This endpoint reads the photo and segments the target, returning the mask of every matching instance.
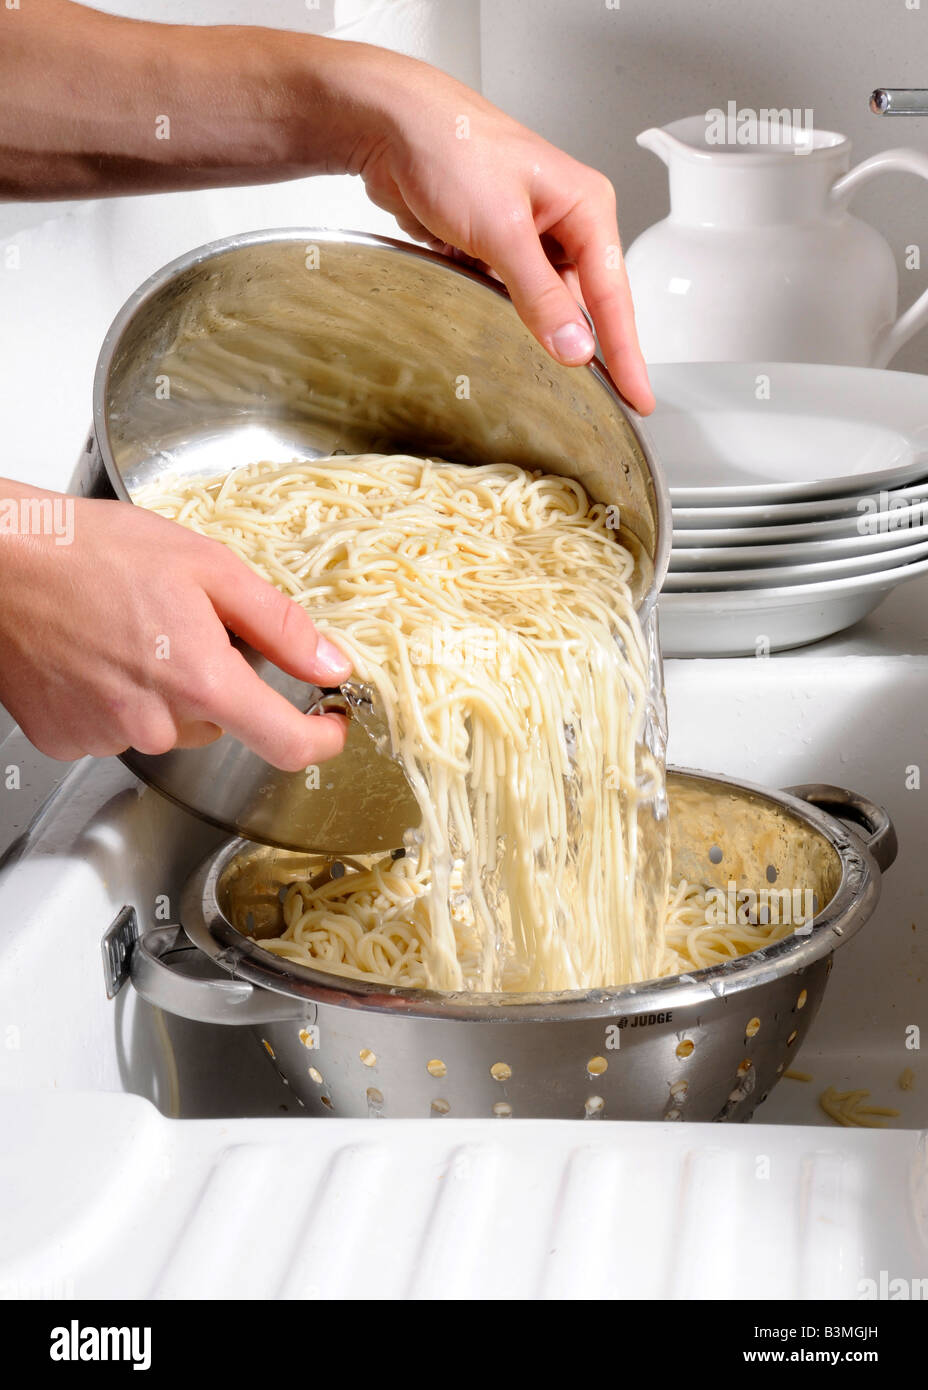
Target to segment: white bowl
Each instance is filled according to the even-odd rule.
[[[904,531],[886,531],[871,535],[852,535],[816,541],[789,541],[781,545],[689,545],[694,531],[677,531],[670,555],[670,570],[750,570],[770,564],[812,564],[825,560],[839,560],[851,555],[874,555],[882,550],[891,550],[928,541],[928,523]]]
[[[690,571],[672,569],[665,578],[661,593],[768,588],[772,586],[802,584],[896,569],[928,555],[928,538],[918,544],[867,554],[817,562],[756,568],[713,570],[709,568]]]
[[[665,470],[674,503],[682,507],[768,505],[864,493],[911,484],[928,472],[928,376],[877,369],[798,363],[693,363],[652,365],[649,374],[659,405],[645,426]]]
[[[874,505],[888,512],[907,507],[919,501],[928,501],[928,477],[904,487],[813,501],[744,506],[677,506],[675,492],[671,492],[673,522],[676,529],[703,528],[710,516],[716,526],[739,527],[804,523],[855,517],[871,512]],[[861,498],[866,498],[868,505],[861,506]]]
[[[841,537],[809,542],[791,542],[783,544],[689,546],[691,532],[678,532],[670,556],[670,571],[751,569],[772,566],[779,567],[815,563],[837,559],[874,555],[901,548],[915,547],[928,538],[928,524],[907,531],[882,533],[866,537]]]
[[[900,583],[928,572],[928,557],[889,572],[833,580],[829,582],[761,589],[696,593],[662,593],[658,607],[662,650],[665,657],[755,656],[808,644],[852,625],[872,611]]]
[[[899,544],[901,534],[911,537],[913,532],[928,527],[928,499],[892,511],[865,513],[849,517],[782,525],[737,527],[732,526],[700,527],[678,526],[675,512],[672,544],[688,546],[779,544],[795,541],[812,543],[833,538],[852,538],[865,541],[887,537],[896,537],[889,543]],[[714,514],[707,512],[707,518]]]

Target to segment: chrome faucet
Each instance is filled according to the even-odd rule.
[[[875,114],[883,116],[905,115],[909,116],[928,115],[928,89],[905,89],[877,88],[872,93],[869,100],[870,110]]]

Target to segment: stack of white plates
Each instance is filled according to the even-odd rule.
[[[683,363],[650,368],[659,408],[645,425],[670,486],[674,527],[670,567],[659,605],[663,650],[667,656],[759,655],[808,643],[847,627],[871,612],[896,585],[928,570],[928,376],[870,369],[802,364]]]

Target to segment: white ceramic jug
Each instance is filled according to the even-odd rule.
[[[876,155],[848,172],[851,144],[845,136],[827,131],[799,132],[778,144],[776,131],[757,126],[755,144],[712,143],[715,133],[704,115],[643,131],[637,143],[657,154],[669,168],[671,207],[670,216],[645,231],[630,247],[626,257],[643,351],[648,361],[719,360],[803,361],[883,367],[928,318],[928,290],[897,320],[898,279],[893,255],[882,234],[847,211],[847,204],[864,182],[884,171],[898,170],[928,177],[928,155],[901,148]]]

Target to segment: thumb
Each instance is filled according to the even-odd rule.
[[[504,281],[520,318],[554,359],[567,366],[583,365],[591,360],[595,350],[594,339],[580,309],[560,275],[548,259],[532,223],[526,236],[517,239],[512,246],[495,250],[489,261]]]
[[[225,552],[231,562],[211,567],[204,586],[216,612],[225,625],[283,670],[299,679],[323,686],[339,685],[348,678],[352,669],[350,660],[331,642],[319,632],[303,608],[252,571],[230,552]]]

